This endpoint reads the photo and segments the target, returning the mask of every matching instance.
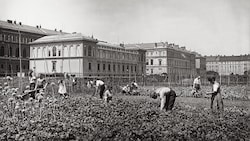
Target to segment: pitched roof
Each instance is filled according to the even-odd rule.
[[[37,26],[37,27],[30,26],[28,25],[24,25],[19,23],[15,23],[11,21],[9,22],[4,21],[0,20],[0,28],[8,29],[13,30],[19,30],[23,32],[33,33],[35,34],[50,35],[65,34],[65,32],[61,32],[47,29],[41,28]]]
[[[67,34],[55,35],[45,36],[38,39],[31,43],[29,44],[33,44],[48,43],[63,42],[72,41],[83,41],[83,40],[85,41],[98,42],[97,39],[96,39],[82,35],[81,33],[74,33],[72,34]]]

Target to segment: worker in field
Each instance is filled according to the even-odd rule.
[[[170,88],[166,87],[161,87],[157,89],[151,94],[151,98],[155,99],[159,96],[161,101],[160,110],[164,110],[165,109],[167,111],[172,110],[174,106],[175,100],[177,96],[175,92],[175,91]]]
[[[109,103],[112,99],[112,87],[110,86],[106,86],[106,90],[105,90],[103,98],[104,98],[105,103]]]
[[[208,76],[208,80],[212,85],[212,92],[208,92],[207,95],[211,95],[211,102],[210,107],[213,112],[217,111],[217,109],[220,114],[221,115],[222,115],[224,106],[223,103],[221,92],[220,84],[216,81],[216,77],[214,76],[210,76],[209,78]]]
[[[64,80],[59,80],[58,83],[59,89],[58,87],[58,92],[62,97],[66,98],[68,96],[67,93],[66,85]]]
[[[105,90],[105,85],[104,81],[100,80],[101,79],[96,79],[94,82],[95,87],[96,89],[95,94],[98,93],[99,93],[101,99],[103,99],[103,95]]]
[[[72,86],[73,92],[76,90],[77,86],[77,80],[75,76],[76,75],[72,75]]]
[[[138,89],[138,85],[134,80],[131,84],[132,89],[136,89],[134,90]]]
[[[193,84],[193,90],[192,94],[195,96],[197,95],[194,95],[199,93],[201,89],[201,85],[200,76],[199,76],[195,78]]]
[[[41,74],[40,75],[36,82],[35,90],[38,89],[43,89],[45,86],[46,80],[45,82],[44,76],[45,75]]]

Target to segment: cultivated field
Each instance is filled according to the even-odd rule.
[[[148,97],[146,91],[139,96],[124,96],[115,92],[112,103],[107,104],[98,98],[92,96],[92,90],[79,93],[71,93],[70,97],[65,99],[56,94],[51,91],[52,87],[48,87],[48,92],[34,100],[29,100],[24,102],[15,98],[15,94],[11,93],[5,94],[1,93],[0,100],[1,100],[0,111],[0,139],[3,140],[226,140],[250,140],[250,118],[249,113],[250,101],[242,100],[224,100],[225,106],[224,119],[218,118],[216,114],[212,114],[209,109],[209,99],[203,98],[181,97],[177,97],[175,106],[173,112],[164,112],[159,110],[159,100],[155,100]]]

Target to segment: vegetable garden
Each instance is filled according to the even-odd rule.
[[[49,86],[47,92],[34,100],[32,99],[25,101],[18,99],[18,94],[15,89],[10,88],[4,91],[1,91],[0,100],[0,140],[226,140],[250,140],[250,116],[249,111],[250,103],[245,99],[233,100],[229,99],[225,100],[224,118],[220,119],[215,113],[211,113],[209,106],[209,100],[204,98],[190,98],[185,95],[177,99],[174,109],[171,112],[159,111],[159,100],[149,99],[146,88],[141,88],[141,96],[124,96],[115,92],[112,102],[108,104],[96,97],[92,95],[92,91],[88,90],[77,93],[71,93],[70,97],[66,99],[52,92],[52,86]],[[181,92],[185,88],[175,88],[176,92]],[[243,94],[234,93],[238,95],[245,95]]]

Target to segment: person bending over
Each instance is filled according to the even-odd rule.
[[[159,95],[161,103],[160,108],[160,110],[164,110],[165,109],[167,111],[172,110],[174,106],[175,100],[177,96],[175,91],[170,88],[166,87],[163,87],[156,89],[151,96],[151,98],[156,99]]]

